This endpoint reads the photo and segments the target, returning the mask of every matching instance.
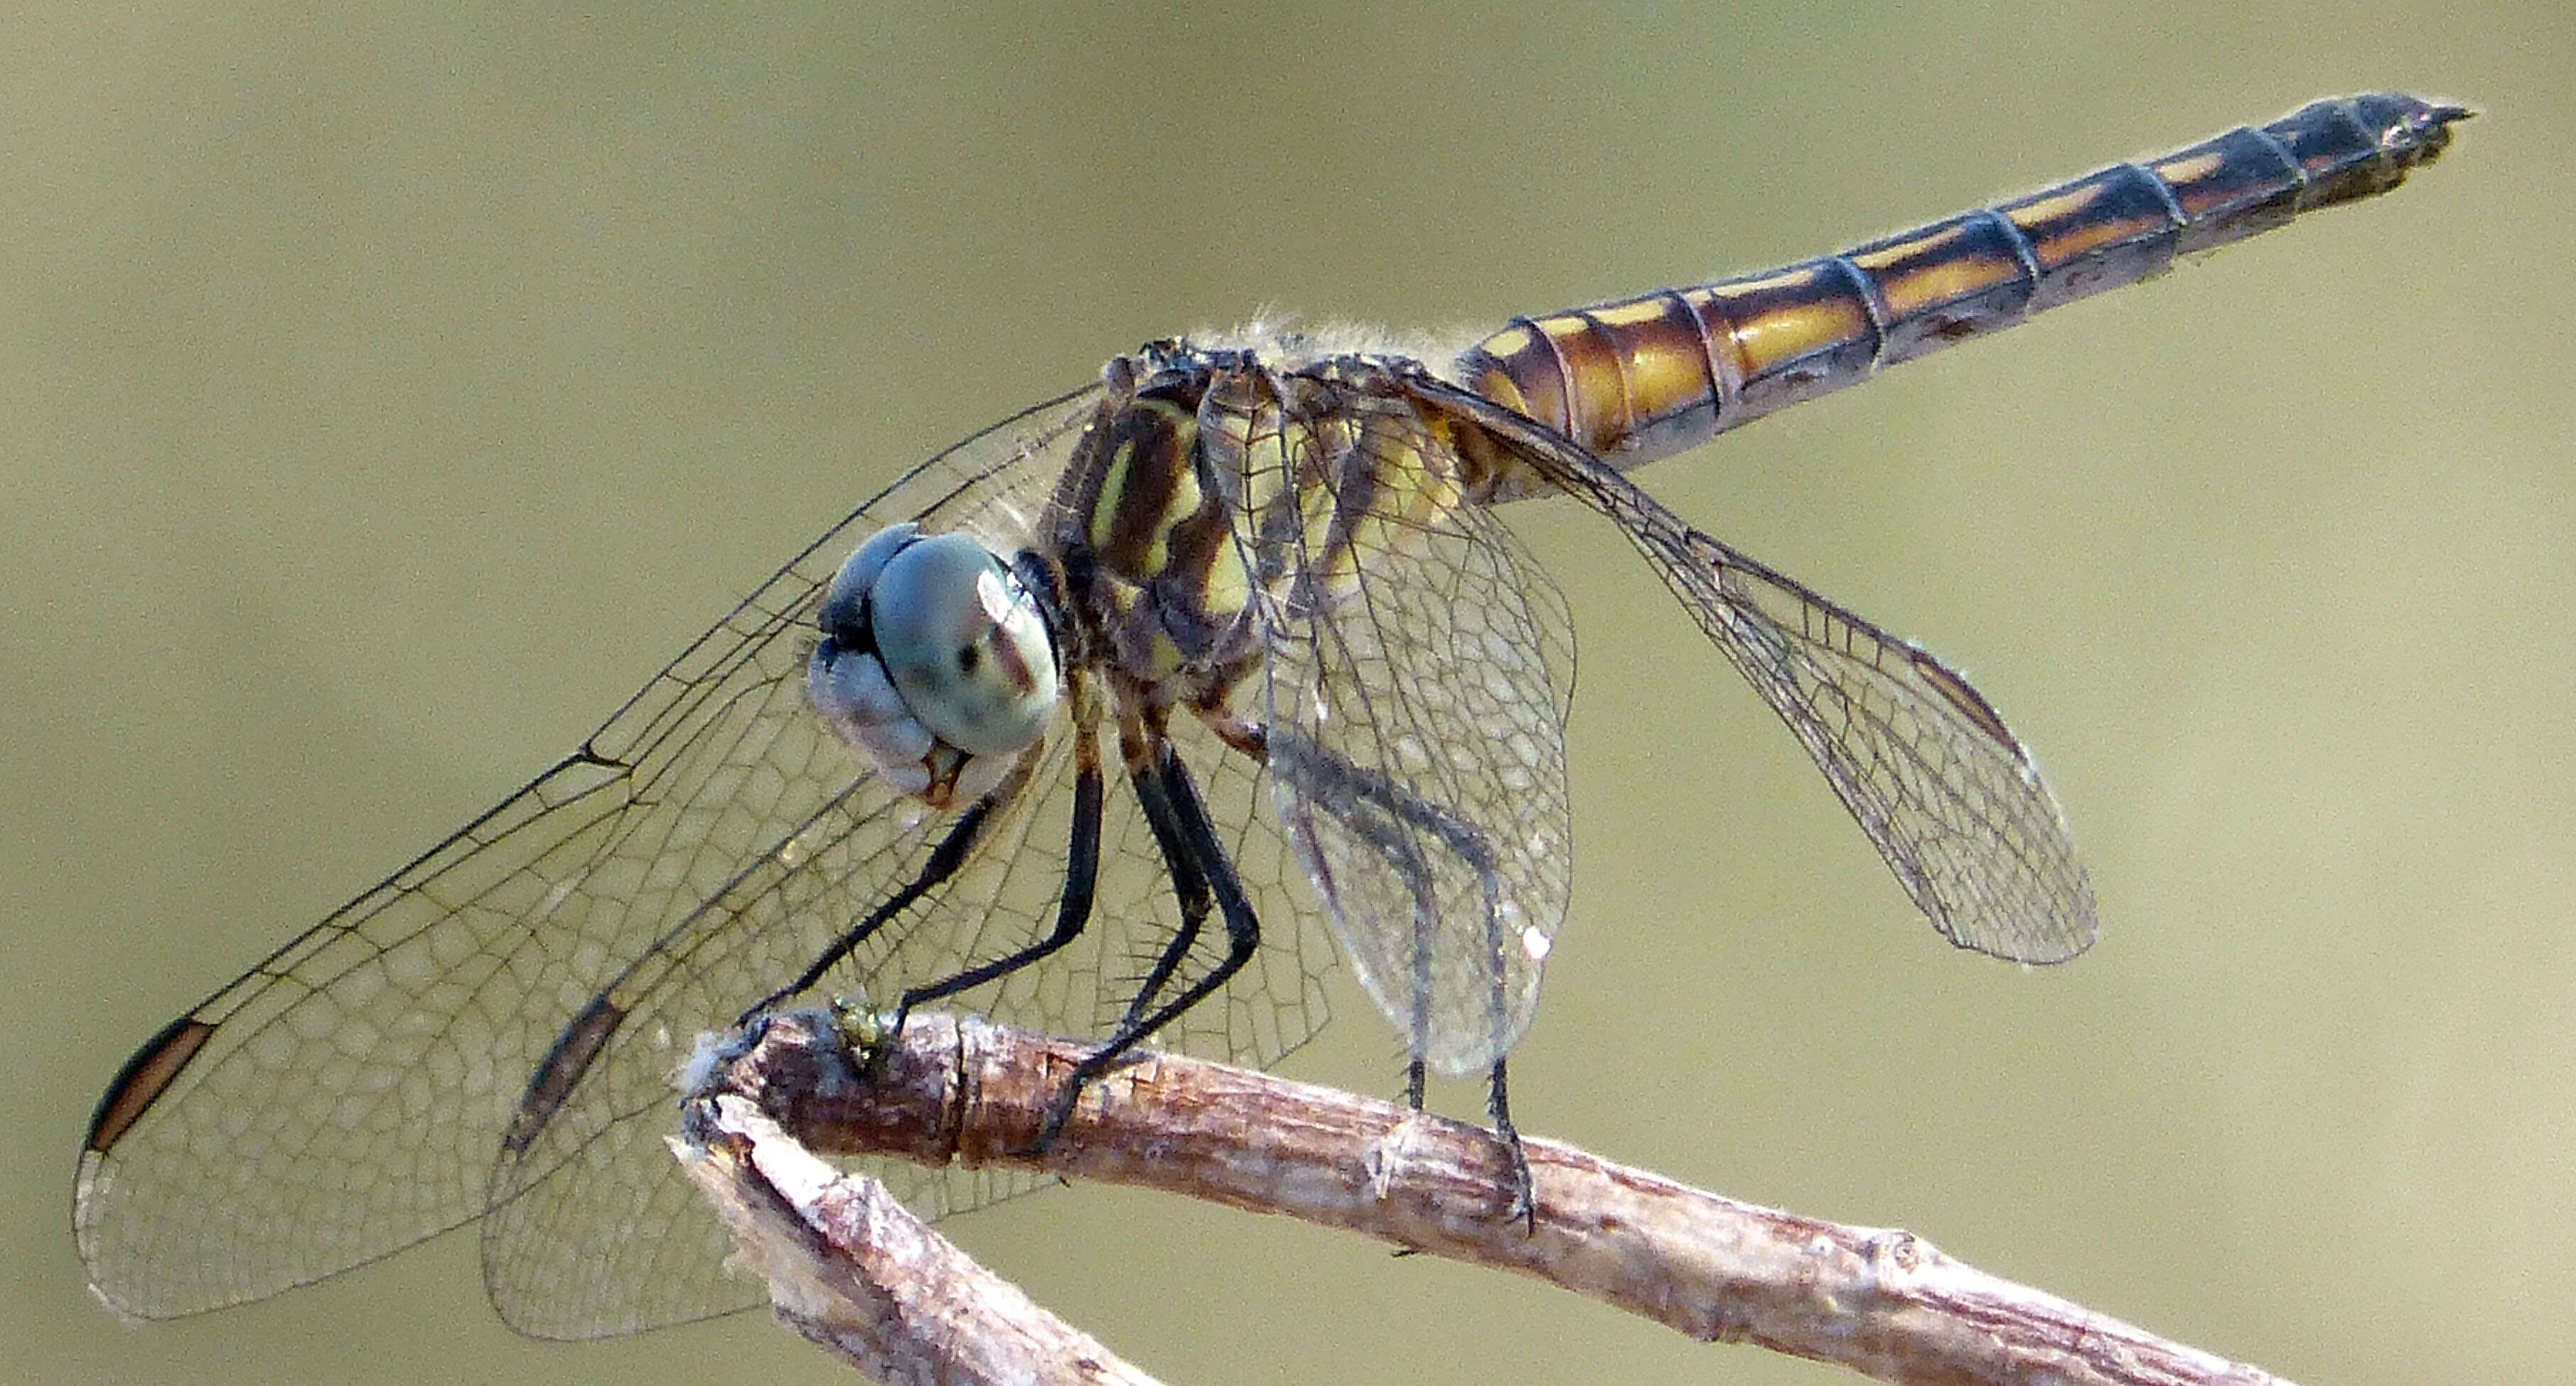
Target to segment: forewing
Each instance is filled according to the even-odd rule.
[[[1362,982],[1418,1058],[1453,1076],[1489,1067],[1522,1035],[1534,1013],[1544,959],[1567,908],[1570,840],[1562,735],[1574,653],[1561,597],[1484,507],[1462,504],[1457,456],[1404,395],[1352,392],[1286,417],[1278,457],[1297,501],[1240,518],[1237,541],[1256,582],[1269,659],[1264,708],[1275,809]]]
[[[1682,521],[1629,479],[1543,427],[1451,387],[1425,381],[1425,396],[1492,437],[1547,482],[1592,504],[1625,531],[1716,645],[1783,719],[1933,926],[1953,943],[1998,957],[2032,963],[2060,962],[2083,951],[2097,935],[2094,897],[2059,808],[2026,749],[1964,677],[1918,645],[1895,636]]]
[[[629,1332],[743,1306],[759,1298],[759,1286],[724,1269],[733,1245],[665,1148],[674,1104],[670,1076],[697,1038],[800,972],[809,960],[921,870],[960,816],[936,814],[869,774],[751,857],[745,868],[603,990],[575,1035],[605,1037],[563,1080],[560,1105],[538,1106],[501,1144],[482,1244],[486,1282],[496,1306],[512,1327],[541,1338],[587,1338]],[[1052,907],[1065,856],[1063,747],[1057,741],[1031,755],[961,874],[877,931],[833,977],[833,987],[889,1005],[906,985],[928,981],[1024,944]],[[1015,1186],[973,1171],[953,1194],[941,1172],[886,1166],[926,1216],[1009,1194]]]
[[[163,1318],[264,1296],[373,1259],[484,1214],[497,1191],[491,1174],[530,1074],[592,997],[720,893],[784,889],[799,831],[825,831],[840,844],[843,896],[864,894],[869,873],[901,869],[940,824],[883,789],[807,710],[801,687],[813,604],[842,556],[877,525],[919,516],[1019,543],[1096,395],[1092,389],[1049,402],[935,457],[820,537],[656,677],[573,756],[214,995],[155,1038],[102,1101],[76,1182],[75,1233],[95,1287],[120,1310]],[[659,1080],[698,1029],[720,1025],[795,969],[760,977],[750,964],[655,1007],[655,1027],[621,1027],[596,1062],[602,1094],[575,1097],[584,1110],[625,1101],[645,1074]],[[747,1297],[726,1286],[723,1304],[659,1305],[670,1318],[730,1305]]]
[[[483,1242],[487,1286],[507,1321],[535,1337],[609,1336],[744,1306],[761,1297],[757,1285],[726,1268],[733,1246],[664,1146],[674,1104],[667,1076],[694,1037],[784,981],[921,868],[955,817],[941,815],[929,831],[885,832],[889,816],[921,811],[870,777],[776,842],[605,992],[619,1017],[610,1040],[527,1146],[502,1160]],[[816,990],[889,1006],[905,989],[1011,953],[1048,934],[1061,899],[1072,810],[1068,729],[1060,726],[1005,797],[964,869],[860,945]],[[1285,862],[1254,767],[1193,728],[1178,728],[1238,871],[1274,929],[1259,959],[1227,989],[1155,1038],[1163,1047],[1266,1065],[1306,1038],[1325,1020],[1322,977],[1331,965],[1330,945],[1305,930],[1287,894]],[[1055,1034],[1108,1034],[1183,923],[1160,853],[1132,796],[1115,784],[1105,797],[1102,853],[1090,926],[1072,947],[958,998],[994,1018]],[[1039,1183],[1035,1175],[958,1167],[934,1170],[893,1161],[868,1163],[914,1211],[934,1218],[984,1205]],[[1223,932],[1209,923],[1180,959],[1174,989],[1201,974],[1223,954]]]

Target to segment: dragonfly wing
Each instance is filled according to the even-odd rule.
[[[1264,534],[1260,516],[1241,516],[1237,537],[1251,572],[1287,575],[1257,584],[1268,654],[1265,700],[1268,760],[1276,812],[1361,981],[1419,1059],[1450,1075],[1488,1068],[1520,1037],[1534,1013],[1544,960],[1567,907],[1570,830],[1562,736],[1574,664],[1571,631],[1561,596],[1484,507],[1458,504],[1457,459],[1442,435],[1402,395],[1350,393],[1283,429],[1291,495],[1331,497],[1329,520],[1315,499],[1298,506],[1310,521]]]
[[[759,1287],[727,1268],[734,1246],[664,1146],[674,1103],[668,1078],[695,1038],[790,976],[921,868],[956,818],[937,815],[925,831],[889,832],[888,815],[923,812],[869,777],[780,839],[604,990],[595,1052],[524,1145],[506,1140],[482,1234],[485,1278],[495,1304],[515,1329],[545,1339],[612,1336],[744,1307],[762,1297]],[[1070,740],[1062,727],[1006,787],[964,867],[859,946],[816,989],[886,1006],[905,989],[1014,952],[1048,934],[1061,896],[1073,811]],[[1160,1047],[1266,1065],[1307,1039],[1327,1018],[1323,979],[1334,957],[1291,890],[1292,871],[1258,770],[1191,723],[1176,727],[1236,870],[1270,928],[1260,956],[1217,998],[1182,1015],[1155,1038]],[[957,998],[993,1018],[1054,1034],[1110,1034],[1184,925],[1160,849],[1133,797],[1114,788],[1103,804],[1102,845],[1091,925],[1071,947]],[[1053,1181],[1014,1171],[865,1161],[913,1211],[934,1219],[988,1205]],[[1180,956],[1167,986],[1176,991],[1223,957],[1223,931],[1208,923]]]
[[[74,1221],[78,1244],[100,1295],[139,1317],[168,1317],[262,1297],[374,1259],[482,1215],[508,1189],[491,1178],[532,1073],[598,993],[721,892],[757,884],[827,808],[888,867],[935,828],[874,782],[806,708],[801,688],[813,605],[843,554],[876,525],[924,514],[1017,541],[1054,480],[1048,458],[1088,416],[1096,390],[1044,404],[929,461],[820,537],[664,670],[571,757],[173,1022],[128,1065],[99,1107],[76,1180]],[[746,968],[658,1009],[662,1030],[623,1036],[682,1046],[793,974],[803,960],[763,978]],[[566,1103],[624,1101],[623,1079],[669,1067],[620,1052],[617,1092]]]
[[[1915,643],[1897,637],[1684,522],[1625,476],[1545,427],[1444,383],[1425,381],[1424,396],[1508,450],[1540,477],[1606,514],[1632,540],[1709,637],[1781,717],[1934,927],[1956,945],[2030,964],[2062,961],[2087,949],[2097,934],[2095,899],[2061,812],[2027,750],[1964,677]]]
[[[716,1028],[787,979],[922,869],[960,817],[931,811],[876,777],[842,769],[845,791],[767,842],[736,875],[583,1006],[527,1091],[524,1112],[501,1136],[483,1233],[485,1279],[496,1307],[515,1329],[544,1339],[605,1337],[743,1307],[761,1297],[758,1285],[725,1270],[733,1246],[664,1146],[673,1111],[672,1075],[702,1032]],[[1027,943],[1052,909],[1066,854],[1066,756],[1061,742],[1034,749],[987,821],[967,868],[884,924],[830,977],[831,985],[887,1005],[904,989]],[[1022,1186],[1003,1177],[889,1166],[907,1199],[928,1216],[1008,1196]]]

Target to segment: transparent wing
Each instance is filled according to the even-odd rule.
[[[812,604],[842,556],[874,526],[915,516],[1017,545],[1045,500],[1065,448],[1095,403],[1096,388],[1043,404],[934,458],[820,537],[663,671],[570,758],[178,1019],[133,1060],[101,1104],[76,1182],[75,1233],[97,1290],[124,1311],[161,1318],[260,1297],[360,1264],[477,1217],[533,1182],[494,1183],[493,1168],[529,1074],[591,997],[687,920],[722,925],[704,901],[747,916],[764,891],[787,908],[799,860],[826,860],[837,875],[816,901],[859,899],[916,860],[943,824],[885,790],[806,710],[801,686]],[[782,966],[783,942],[735,944],[724,969],[643,980],[654,1025],[621,1028],[568,1110],[592,1121],[662,1075],[699,1029],[721,1024],[802,965]],[[649,1310],[674,1319],[743,1301],[742,1289],[701,1285]],[[615,1218],[619,1194],[595,1190],[547,1206],[556,1217]],[[527,1286],[496,1271],[495,1297],[525,1297]]]
[[[720,1024],[800,970],[845,928],[922,869],[941,832],[886,832],[887,819],[919,810],[871,777],[781,836],[602,993],[619,1015],[614,1034],[543,1128],[499,1165],[483,1242],[487,1287],[512,1326],[538,1337],[602,1337],[742,1307],[762,1298],[759,1287],[725,1268],[734,1247],[663,1146],[675,1104],[667,1076],[699,1031]],[[889,1003],[907,986],[944,977],[1033,943],[1051,929],[1061,893],[1072,814],[1069,742],[1062,729],[1031,762],[964,869],[858,948],[819,988]],[[1309,1036],[1326,1018],[1322,981],[1333,955],[1296,897],[1256,766],[1194,727],[1176,727],[1243,880],[1270,928],[1266,945],[1246,974],[1156,1038],[1165,1047],[1267,1065]],[[991,1016],[1055,1033],[1107,1034],[1184,923],[1152,834],[1133,798],[1115,788],[1105,797],[1102,853],[1091,925],[1073,946],[963,998]],[[917,1211],[934,1218],[984,1205],[1031,1186],[1031,1175],[873,1161],[870,1167]],[[1173,987],[1200,975],[1222,955],[1223,931],[1208,926],[1182,952]]]
[[[2058,805],[2022,744],[1966,679],[1918,645],[1895,636],[1687,524],[1620,473],[1541,426],[1439,381],[1417,381],[1426,404],[1449,412],[1504,446],[1547,481],[1595,506],[1629,536],[1706,633],[1787,724],[1932,925],[1953,943],[1998,957],[2032,963],[2060,962],[2083,951],[2097,935],[2095,899]]]
[[[1294,525],[1243,517],[1237,539],[1252,571],[1286,576],[1257,584],[1270,656],[1266,689],[1267,748],[1277,811],[1361,981],[1419,1059],[1452,1076],[1489,1068],[1524,1033],[1535,1011],[1544,959],[1566,911],[1571,840],[1562,735],[1573,667],[1571,626],[1560,595],[1484,507],[1463,504],[1457,456],[1402,394],[1338,392],[1282,423],[1291,502],[1274,512],[1309,517]]]

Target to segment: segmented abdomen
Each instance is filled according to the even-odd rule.
[[[1623,467],[1683,451],[1747,420],[1865,379],[1879,369],[2018,322],[2035,312],[2160,273],[2177,258],[2283,225],[2303,211],[2382,193],[2440,153],[2465,109],[2395,93],[2320,100],[2260,128],[2238,128],[2146,163],[2122,163],[2000,205],[1978,209],[1838,254],[1729,279],[1514,321],[1459,357],[1460,380],[1490,399],[1548,424]]]

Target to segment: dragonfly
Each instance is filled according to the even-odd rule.
[[[76,1172],[74,1235],[97,1295],[127,1315],[166,1319],[257,1299],[336,1274],[479,1219],[485,1287],[506,1322],[535,1337],[611,1336],[748,1307],[758,1288],[725,1272],[729,1243],[666,1152],[671,1072],[697,1036],[825,987],[919,1006],[955,999],[1017,1024],[1102,1039],[1066,1094],[1143,1041],[1271,1065],[1321,1026],[1338,957],[1406,1043],[1408,1094],[1419,1106],[1425,1073],[1488,1077],[1497,1134],[1509,1137],[1505,1057],[1528,1027],[1567,902],[1571,843],[1564,744],[1575,657],[1567,603],[1504,523],[1507,502],[1564,496],[1608,519],[1788,728],[1934,929],[1960,948],[2030,964],[2073,958],[2096,937],[2096,901],[2055,798],[1995,709],[1955,668],[1679,518],[1629,474],[1748,421],[2325,207],[2384,193],[2444,150],[2463,107],[2385,93],[2339,98],[1840,252],[1760,272],[1511,321],[1435,365],[1360,335],[1251,330],[1231,340],[1162,340],[1110,361],[1097,381],[1008,418],[925,461],[797,553],[558,764],[163,1027],[128,1060],[98,1104]],[[1029,1175],[898,1167],[886,1174],[919,1210],[937,1217],[1018,1193]]]

